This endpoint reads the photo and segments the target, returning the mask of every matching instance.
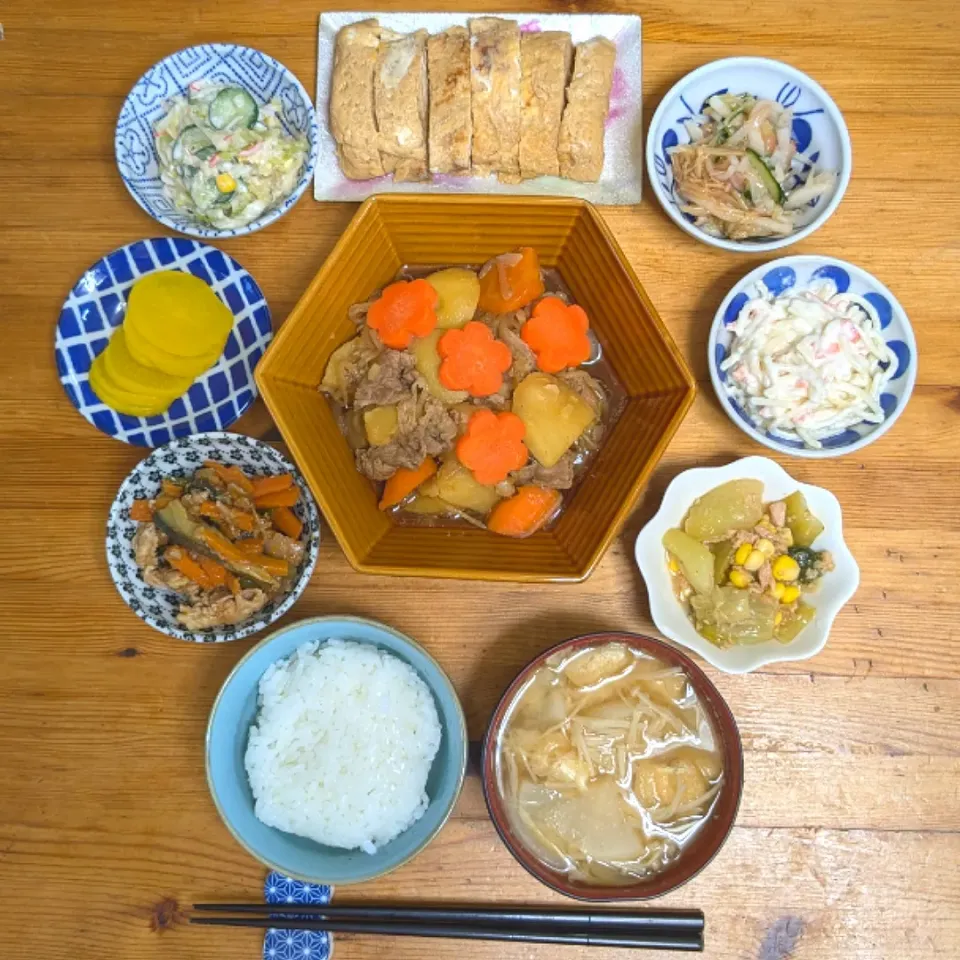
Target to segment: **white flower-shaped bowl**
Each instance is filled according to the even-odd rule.
[[[638,535],[634,555],[647,587],[652,619],[661,634],[696,653],[723,672],[737,674],[751,672],[773,662],[809,659],[821,651],[826,644],[834,619],[856,592],[860,578],[858,566],[843,538],[841,507],[836,497],[825,489],[796,481],[774,461],[763,457],[747,457],[718,468],[694,468],[679,474],[667,488],[659,510]],[[819,590],[807,596],[807,602],[816,609],[816,616],[791,643],[782,644],[776,641],[721,649],[699,635],[673,591],[662,539],[667,530],[679,526],[694,501],[717,486],[735,479],[758,479],[764,484],[764,503],[784,498],[798,489],[802,492],[811,511],[824,525],[824,531],[814,544],[815,549],[831,551],[836,568],[822,578]]]
[[[803,458],[824,459],[855,452],[875,441],[891,428],[909,402],[917,377],[917,345],[912,327],[903,308],[888,288],[869,273],[845,261],[817,255],[794,255],[764,264],[749,273],[733,286],[718,308],[708,338],[708,366],[712,383],[720,404],[733,423],[756,441],[782,454]],[[822,440],[822,448],[809,448],[800,439],[782,436],[760,428],[743,408],[729,396],[726,388],[727,374],[720,368],[729,353],[734,337],[729,328],[750,298],[759,295],[761,284],[775,296],[825,281],[832,281],[840,293],[847,292],[867,300],[877,312],[884,341],[896,357],[896,369],[878,398],[885,417],[879,424],[861,422]]]
[[[732,57],[711,62],[693,71],[677,83],[662,100],[651,121],[646,144],[646,166],[653,191],[669,217],[687,233],[704,243],[733,252],[756,253],[787,247],[811,234],[829,218],[840,204],[850,179],[852,167],[852,151],[849,133],[841,113],[829,94],[809,76],[781,61],[755,57]],[[747,93],[777,102],[793,110],[793,135],[800,150],[811,157],[820,169],[837,171],[838,179],[834,192],[812,203],[819,210],[812,220],[788,236],[753,240],[731,240],[712,236],[695,225],[692,218],[682,212],[673,179],[669,149],[690,140],[684,121],[698,114],[708,97],[724,92]]]
[[[122,107],[115,132],[115,154],[119,173],[134,200],[152,217],[169,228],[202,239],[218,239],[246,235],[259,230],[280,218],[295,204],[312,180],[318,154],[319,138],[316,114],[308,93],[295,75],[278,61],[258,50],[234,44],[212,43],[187,48],[168,55],[153,66],[137,81]],[[281,120],[289,133],[306,135],[308,142],[308,152],[297,183],[292,192],[249,224],[227,229],[212,227],[200,223],[188,213],[177,209],[165,194],[154,144],[154,126],[168,111],[168,101],[176,95],[185,93],[190,83],[198,80],[237,85],[247,89],[261,105],[278,96],[282,107]]]

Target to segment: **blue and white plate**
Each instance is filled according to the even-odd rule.
[[[755,253],[786,247],[811,234],[829,218],[840,203],[849,182],[852,168],[852,151],[850,137],[842,115],[829,94],[809,76],[780,61],[754,57],[733,57],[712,62],[693,71],[676,84],[662,100],[651,121],[646,144],[646,166],[654,193],[668,215],[687,233],[710,245],[735,252]],[[806,152],[824,170],[837,171],[838,181],[832,194],[813,202],[822,208],[813,220],[787,237],[746,240],[732,240],[712,236],[693,224],[693,218],[681,211],[675,187],[669,153],[670,148],[691,141],[684,122],[700,113],[703,105],[712,95],[745,92],[777,102],[793,111],[793,134],[800,150]]]
[[[139,205],[156,220],[172,229],[200,238],[221,238],[245,235],[261,229],[278,219],[294,205],[311,182],[316,164],[319,140],[316,114],[311,100],[304,87],[293,73],[273,58],[258,50],[233,44],[214,43],[190,47],[171,54],[153,66],[137,81],[122,107],[115,132],[115,152],[119,172],[128,190]],[[294,191],[279,204],[248,225],[227,229],[217,228],[199,223],[187,213],[176,209],[164,193],[154,143],[154,125],[167,113],[167,101],[173,96],[185,93],[189,84],[198,80],[237,85],[246,89],[262,104],[278,96],[282,107],[281,119],[289,134],[306,134],[310,148]]]
[[[294,465],[278,450],[255,438],[229,433],[210,433],[176,440],[154,451],[137,465],[123,482],[111,507],[107,523],[106,548],[108,567],[118,592],[133,612],[153,628],[175,638],[200,643],[232,641],[250,636],[266,628],[289,610],[306,588],[317,561],[321,534],[318,510],[310,490]],[[180,604],[178,594],[146,584],[136,560],[132,542],[139,524],[128,516],[133,502],[139,499],[153,499],[159,496],[163,477],[191,475],[208,460],[239,467],[251,477],[292,473],[300,492],[300,500],[293,509],[303,525],[304,557],[291,592],[279,597],[248,619],[238,624],[193,631],[185,629],[177,620]]]
[[[777,260],[757,268],[740,280],[725,297],[715,316],[708,340],[708,365],[713,386],[724,410],[736,425],[759,443],[785,454],[808,458],[826,458],[840,456],[865,447],[890,429],[905,407],[913,391],[917,374],[917,345],[911,325],[903,308],[887,287],[861,268],[841,260],[817,255],[798,255]],[[879,397],[886,418],[879,424],[860,423],[824,440],[822,449],[808,448],[800,441],[773,435],[760,429],[743,409],[728,396],[724,383],[727,375],[719,368],[727,356],[734,335],[728,329],[749,299],[757,295],[760,282],[774,295],[830,279],[840,292],[848,292],[868,300],[878,314],[884,339],[897,358],[897,369]]]
[[[159,238],[139,241],[117,249],[92,265],[81,277],[63,304],[55,336],[55,355],[59,377],[71,402],[89,422],[106,434],[131,444],[149,447],[160,446],[175,437],[223,429],[234,423],[252,403],[257,394],[253,371],[273,336],[270,314],[264,295],[250,274],[233,259],[211,246],[182,238]],[[88,374],[94,358],[101,353],[124,318],[128,291],[139,278],[160,270],[177,270],[193,274],[208,283],[234,315],[234,325],[220,359],[162,414],[144,418],[120,414],[104,404],[91,389]]]

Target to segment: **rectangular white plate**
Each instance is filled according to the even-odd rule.
[[[316,105],[320,138],[314,188],[316,201],[360,201],[375,193],[451,193],[577,196],[597,204],[616,205],[638,204],[641,199],[642,156],[641,97],[642,58],[640,16],[577,14],[495,14],[519,22],[523,31],[562,30],[570,33],[575,44],[603,35],[618,46],[605,140],[605,164],[599,182],[583,183],[555,177],[543,177],[515,184],[502,184],[493,176],[487,178],[438,176],[428,183],[394,183],[391,176],[356,182],[344,177],[337,158],[335,142],[329,128],[329,95],[333,66],[335,37],[342,27],[367,18],[377,18],[381,25],[398,32],[408,33],[423,28],[434,34],[454,25],[466,25],[472,17],[487,15],[480,13],[389,13],[352,11],[321,14],[319,25]]]

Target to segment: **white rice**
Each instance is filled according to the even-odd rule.
[[[424,786],[441,741],[440,721],[431,691],[410,665],[372,645],[334,639],[304,643],[290,658],[272,663],[259,682],[259,714],[250,731],[244,762],[255,802],[255,815],[267,825],[331,846],[373,852],[418,821],[429,805]]]

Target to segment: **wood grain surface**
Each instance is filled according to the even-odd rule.
[[[960,131],[960,8],[950,0],[811,0],[791,5],[769,0],[650,0],[646,4],[564,4],[564,9],[635,12],[644,16],[644,113],[648,119],[665,91],[688,70],[717,57],[749,53],[783,58],[819,79],[845,113],[854,145],[854,175],[846,197],[830,223],[791,250],[850,258],[889,284],[912,318],[920,349],[919,383],[895,430],[859,454],[821,462],[781,461],[797,479],[826,486],[842,500],[847,540],[862,566],[862,588],[838,619],[827,648],[811,662],[774,665],[747,677],[724,676],[707,667],[740,722],[746,754],[746,786],[738,825],[713,865],[661,904],[705,909],[709,960],[886,960],[960,956],[960,497],[960,333],[957,313],[960,237],[955,148]],[[317,3],[294,0],[45,0],[5,0],[0,47],[0,593],[4,618],[0,673],[0,957],[156,960],[260,957],[260,933],[189,928],[184,911],[194,900],[259,898],[264,871],[230,838],[209,800],[203,770],[203,734],[209,708],[224,677],[253,641],[197,648],[152,632],[123,605],[110,580],[104,558],[104,523],[117,486],[143,453],[99,434],[76,414],[57,382],[51,343],[61,301],[86,265],[123,243],[165,232],[132,202],[115,171],[112,130],[123,99],[138,76],[163,55],[193,43],[218,40],[247,43],[279,58],[314,88]],[[708,385],[704,345],[713,312],[732,283],[761,260],[712,250],[679,232],[647,190],[641,208],[603,211],[698,377],[701,394],[627,526],[594,576],[581,585],[524,587],[360,577],[328,534],[312,582],[290,618],[347,612],[382,619],[421,640],[452,674],[477,739],[501,691],[527,659],[553,641],[605,627],[652,631],[645,589],[632,561],[632,540],[680,469],[761,451],[724,417]],[[344,892],[344,899],[558,902],[512,860],[487,819],[478,783],[470,777],[453,819],[423,855],[387,879]],[[356,207],[315,203],[308,196],[269,230],[221,244],[257,277],[279,325],[334,244]],[[440,958],[530,960],[581,956],[576,949],[341,936],[337,960]],[[260,404],[237,425],[245,433],[269,435],[270,419]],[[513,0],[487,0],[484,9],[517,9]],[[581,951],[602,960],[627,956],[616,951]]]

